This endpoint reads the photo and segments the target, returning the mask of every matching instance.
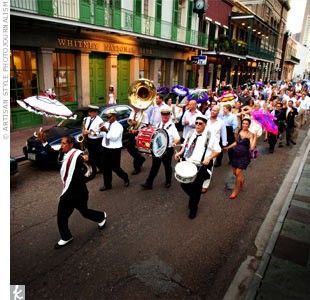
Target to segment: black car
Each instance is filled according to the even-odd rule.
[[[75,111],[76,119],[68,119],[60,121],[57,125],[46,130],[47,141],[53,149],[58,151],[60,148],[61,138],[66,135],[70,135],[76,138],[76,147],[80,146],[77,139],[81,134],[82,130],[82,124],[84,119],[88,114],[88,108],[80,108]],[[57,164],[58,153],[53,151],[48,151],[37,138],[34,134],[33,136],[28,139],[26,145],[23,149],[23,153],[28,160],[35,162],[43,166],[49,166]],[[133,109],[127,105],[113,105],[111,106],[106,106],[100,107],[99,114],[98,114],[104,121],[108,120],[106,116],[108,111],[113,107],[117,112],[117,119],[122,125],[124,129],[123,136],[123,141],[126,141],[128,137],[128,133],[127,130],[129,125],[127,121],[129,116]]]
[[[10,174],[11,176],[17,173],[18,171],[18,165],[15,157],[10,156]]]

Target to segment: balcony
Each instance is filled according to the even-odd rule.
[[[293,64],[298,64],[300,63],[300,59],[299,59],[292,55],[288,55],[286,59],[285,57],[285,62]]]
[[[112,6],[104,4],[104,1],[61,0],[10,0],[11,12],[17,11],[31,14],[35,14],[40,16],[56,18],[61,22],[61,19],[71,20],[76,22],[90,24],[106,28],[111,28],[135,33],[153,37],[157,37],[161,39],[183,43],[193,46],[207,47],[208,39],[205,34],[194,30],[187,30],[187,28],[179,26],[175,26],[170,22],[156,19],[147,15],[137,15],[132,11],[124,9],[120,9]]]

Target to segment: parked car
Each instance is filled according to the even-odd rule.
[[[82,108],[78,109],[73,113],[77,116],[75,119],[68,119],[60,121],[57,125],[50,128],[45,131],[47,140],[52,149],[59,151],[60,147],[61,139],[64,135],[70,135],[74,137],[76,141],[76,147],[79,147],[79,144],[77,140],[82,131],[82,127],[83,119],[87,116],[88,112],[88,108]],[[58,164],[57,160],[58,156],[58,153],[53,151],[48,151],[37,138],[34,134],[27,140],[26,144],[23,148],[23,152],[26,158],[31,161],[35,162],[43,166],[53,166]],[[117,119],[122,125],[124,129],[123,138],[124,143],[128,138],[128,121],[129,116],[133,109],[127,105],[111,105],[109,106],[104,106],[100,107],[98,116],[99,115],[104,121],[108,120],[106,116],[108,111],[113,107],[117,112]]]
[[[10,156],[10,174],[11,176],[17,173],[18,171],[18,165],[15,157]]]

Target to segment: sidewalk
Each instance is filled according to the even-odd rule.
[[[310,299],[310,153],[309,151],[296,188],[292,197],[291,203],[283,223],[283,226],[278,237],[268,265],[256,295],[256,299]]]

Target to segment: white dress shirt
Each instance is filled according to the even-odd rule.
[[[213,153],[211,152],[221,152],[221,150],[219,136],[212,131],[211,131],[206,128],[202,134],[197,138],[195,147],[192,154],[189,158],[186,158],[186,154],[191,145],[191,144],[198,134],[197,133],[195,129],[193,133],[189,133],[187,137],[185,139],[185,147],[184,156],[186,160],[192,162],[196,164],[201,164],[201,160],[202,161],[207,158]],[[205,150],[205,146],[206,142],[208,135],[209,137],[209,141],[207,145],[207,148],[206,153]],[[203,157],[204,151],[205,155]]]
[[[169,108],[169,106],[165,103],[163,102],[160,106],[156,105],[156,104],[149,107],[146,112],[147,112],[149,119],[149,124],[153,126],[153,127],[157,127],[158,125],[161,121],[161,109],[164,108]]]
[[[183,138],[184,138],[190,133],[188,132],[193,132],[195,129],[195,123],[197,116],[201,116],[203,114],[198,110],[197,109],[193,112],[186,110],[182,118],[182,125],[184,126],[183,131]],[[188,120],[189,124],[185,125],[186,120],[187,122]]]
[[[141,121],[137,130],[139,130],[143,127],[144,127],[149,124],[148,116],[145,111],[140,110],[136,112],[134,111],[132,111],[129,117],[129,121],[130,120],[138,121],[141,120]],[[143,118],[142,116],[143,113]]]
[[[117,121],[112,122],[114,123],[105,122],[104,125],[108,130],[108,132],[103,132],[102,146],[106,148],[113,149],[121,148],[122,146],[122,142],[123,126]]]
[[[168,146],[169,148],[172,147],[173,144],[175,140],[179,140],[180,138],[178,131],[175,126],[175,124],[171,121],[173,120],[169,120],[168,122],[164,124],[161,121],[160,123],[158,127],[158,128],[162,128],[166,130],[168,134],[169,139]]]
[[[207,123],[205,130],[205,131],[208,130],[214,133],[218,139],[222,138],[222,145],[225,147],[227,144],[227,135],[226,126],[223,120],[221,120],[218,116],[216,120],[214,120],[210,118]]]
[[[88,130],[92,130],[95,134],[88,134],[88,138],[91,139],[97,139],[102,137],[102,136],[101,132],[99,128],[103,125],[103,120],[97,114],[92,120],[92,118],[88,116],[86,119],[85,125],[84,128]],[[89,123],[90,124],[90,128],[89,125]],[[91,122],[91,125],[90,123]]]

